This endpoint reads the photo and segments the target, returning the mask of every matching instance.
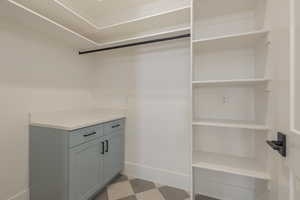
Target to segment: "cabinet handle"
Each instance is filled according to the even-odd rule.
[[[106,142],[106,151],[104,152],[108,152],[109,148],[109,141],[108,140],[104,141]]]
[[[93,133],[85,134],[84,137],[88,137],[94,135],[96,135],[96,132],[91,132]]]
[[[102,141],[101,144],[102,142],[102,150],[101,154],[104,155],[105,151],[105,142]]]
[[[112,128],[115,128],[120,127],[120,124],[119,124],[112,126]]]

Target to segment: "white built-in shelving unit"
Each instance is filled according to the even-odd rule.
[[[94,0],[84,1],[58,0],[46,0],[42,1],[38,0],[7,0],[11,3],[21,8],[42,19],[47,23],[58,26],[70,35],[79,37],[87,42],[86,48],[82,47],[80,48],[89,50],[91,43],[93,47],[104,48],[117,45],[121,45],[130,43],[176,36],[190,33],[190,0],[171,0],[161,1],[139,0],[124,0],[98,1]]]
[[[268,171],[268,154],[265,143],[271,128],[269,116],[270,111],[269,98],[271,91],[271,71],[268,66],[267,60],[269,43],[268,38],[269,32],[264,25],[266,1],[262,0],[229,0],[225,1],[211,0],[192,0],[192,10],[191,73],[192,107],[192,158],[193,196],[204,195],[219,199],[227,199],[236,200],[241,199],[254,200],[263,198],[267,193],[267,185],[270,178]]]

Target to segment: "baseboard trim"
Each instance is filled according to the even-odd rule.
[[[21,191],[9,198],[6,200],[29,200],[29,189],[24,189],[26,190]]]
[[[129,162],[125,162],[125,167],[124,174],[138,178],[139,178],[152,181],[160,184],[165,185],[171,186],[183,189],[189,191],[190,189],[190,176],[187,174],[180,173],[164,169],[151,167],[149,166],[136,163]]]

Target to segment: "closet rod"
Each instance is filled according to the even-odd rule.
[[[185,35],[181,35],[170,37],[164,38],[151,40],[139,42],[126,44],[122,45],[115,46],[104,48],[92,50],[86,51],[81,51],[80,50],[79,55],[93,53],[98,52],[111,50],[116,49],[129,47],[134,46],[142,45],[151,43],[155,43],[165,41],[178,39],[190,37],[192,35],[190,34],[183,34]]]

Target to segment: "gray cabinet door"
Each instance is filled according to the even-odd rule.
[[[86,200],[89,198],[102,187],[103,183],[103,160],[102,149],[100,140],[97,139],[92,141],[70,149],[69,184],[69,200]]]
[[[107,145],[105,151],[106,149],[104,160],[104,180],[106,184],[109,181],[121,171],[123,170],[124,166],[124,131],[123,129],[110,133],[110,135],[105,137],[106,145]]]

